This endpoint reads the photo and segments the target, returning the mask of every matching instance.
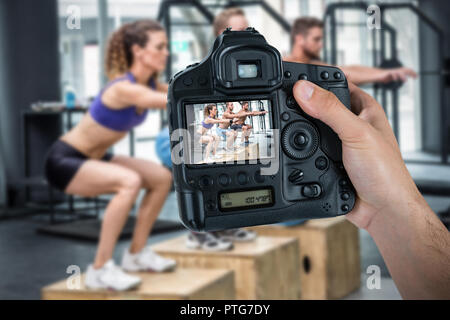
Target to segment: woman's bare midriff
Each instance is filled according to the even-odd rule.
[[[201,127],[196,131],[201,135],[203,135],[209,130],[207,129],[202,126],[203,127]]]
[[[89,113],[86,113],[80,122],[75,127],[60,138],[60,139],[73,147],[88,157],[94,159],[101,159],[105,154],[109,148],[123,138],[124,138],[127,132],[120,132],[109,129],[99,124],[93,119]]]

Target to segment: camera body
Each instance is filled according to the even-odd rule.
[[[346,214],[352,210],[355,202],[356,194],[342,164],[342,147],[338,136],[324,123],[305,114],[297,104],[292,94],[293,85],[300,79],[308,80],[334,93],[346,107],[350,109],[350,97],[344,73],[336,67],[283,62],[280,53],[266,42],[265,38],[251,27],[244,31],[232,31],[228,29],[216,39],[213,47],[208,56],[200,62],[189,66],[175,75],[169,82],[168,108],[174,180],[181,220],[186,227],[194,231],[212,231],[293,220],[331,217]],[[201,156],[195,161],[195,150],[200,151]]]

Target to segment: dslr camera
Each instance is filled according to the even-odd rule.
[[[186,227],[194,231],[213,231],[264,224],[270,224],[293,220],[331,217],[346,214],[353,209],[356,193],[343,167],[341,142],[336,134],[324,123],[305,114],[295,100],[292,91],[294,83],[299,80],[308,80],[334,93],[346,107],[350,109],[350,95],[344,73],[336,67],[283,62],[280,53],[266,42],[265,38],[252,27],[242,31],[225,30],[216,40],[208,56],[200,62],[191,65],[174,75],[170,80],[167,106],[171,139],[171,153],[173,176],[181,220]]]

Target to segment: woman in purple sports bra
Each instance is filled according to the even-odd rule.
[[[141,282],[140,278],[128,274],[122,271],[166,271],[175,268],[175,261],[164,258],[156,254],[146,246],[149,234],[170,190],[172,182],[171,172],[159,164],[146,160],[122,156],[113,156],[107,153],[108,149],[127,135],[128,131],[143,122],[147,115],[148,109],[162,109],[166,107],[168,85],[156,81],[157,75],[164,70],[169,52],[166,33],[160,24],[151,20],[142,20],[124,25],[111,36],[106,54],[106,71],[110,81],[99,94],[90,107],[89,111],[77,125],[54,144],[48,154],[46,164],[46,177],[52,185],[68,194],[89,197],[110,193],[114,194],[104,213],[99,243],[94,262],[88,266],[85,283],[88,288],[111,288],[117,290],[124,290],[137,286]],[[141,203],[130,247],[124,251],[120,269],[112,259],[115,246],[128,215],[142,188],[147,191]]]

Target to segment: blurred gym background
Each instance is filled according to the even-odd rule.
[[[64,276],[67,259],[90,260],[96,246],[90,234],[78,234],[81,224],[63,231],[53,227],[61,222],[77,222],[100,216],[106,198],[82,199],[66,196],[50,188],[43,178],[42,166],[47,148],[58,136],[76,123],[106,80],[103,72],[102,57],[109,34],[124,23],[144,18],[158,19],[167,28],[171,54],[164,80],[205,56],[214,40],[212,26],[214,15],[225,7],[235,5],[243,8],[251,26],[255,28],[284,55],[290,51],[289,27],[299,16],[313,16],[325,19],[325,48],[322,56],[327,62],[339,65],[359,64],[377,67],[386,63],[400,63],[419,72],[419,80],[409,81],[400,87],[370,86],[363,87],[382,103],[397,135],[403,155],[417,183],[436,212],[445,212],[450,204],[449,136],[450,132],[448,87],[450,11],[449,2],[444,0],[379,1],[385,6],[382,17],[383,29],[369,31],[366,24],[368,3],[359,1],[317,0],[226,1],[222,0],[173,1],[151,0],[0,0],[0,256],[0,275],[0,298],[39,298],[38,288]],[[166,112],[151,111],[145,123],[115,146],[113,152],[141,157],[159,162],[155,150],[155,138],[166,124]],[[361,270],[372,264],[382,265],[382,275],[388,279],[389,275],[375,246],[366,233],[361,231]],[[175,197],[172,192],[161,215],[159,238],[179,228]],[[399,298],[395,288],[391,285],[392,290],[374,298]],[[72,93],[73,106],[67,108],[67,93]],[[19,284],[4,279],[20,277],[26,279]],[[95,233],[99,224],[91,225],[90,233]],[[66,235],[70,237],[52,237],[48,234]],[[79,14],[79,26],[73,20]]]

